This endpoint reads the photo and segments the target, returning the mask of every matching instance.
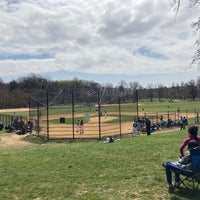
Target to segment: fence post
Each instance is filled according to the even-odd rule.
[[[121,99],[119,95],[119,117],[120,131],[120,139],[121,137]]]
[[[72,89],[72,95],[71,93],[72,97],[71,95],[72,99],[72,124],[73,136],[73,140],[75,138],[75,134],[74,121],[74,92]]]
[[[31,112],[30,109],[31,103],[30,105],[31,100],[29,95],[29,121],[31,117],[30,112]]]
[[[175,123],[177,119],[176,118],[176,110],[174,114],[175,115],[174,119],[175,117]]]
[[[158,111],[157,114],[157,123],[158,125],[158,120],[159,116],[158,115]]]
[[[196,107],[194,112],[195,114],[194,113],[195,116],[195,125],[197,122],[197,116]]]
[[[186,119],[188,119],[188,110],[186,108]]]
[[[138,99],[138,91],[136,90],[135,94],[136,92],[136,99],[137,113],[137,120],[139,120],[139,112]]]
[[[101,139],[101,109],[100,102],[101,104],[100,100],[101,102],[100,96],[100,92],[98,88],[98,113],[99,127],[99,139]]]
[[[49,140],[49,95],[47,91],[46,96],[47,101],[46,103],[47,109],[46,107],[47,111],[47,140]]]
[[[37,130],[36,131],[39,136],[40,129],[40,125],[39,121],[40,119],[39,106],[39,102],[37,100]]]
[[[168,120],[169,122],[169,109],[167,112]]]

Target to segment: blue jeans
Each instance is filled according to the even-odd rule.
[[[175,182],[180,182],[180,177],[179,173],[176,173],[176,170],[181,168],[179,167],[178,167],[176,162],[167,162],[163,165],[165,165],[166,176],[168,184],[172,184],[172,171],[174,171],[175,175]]]

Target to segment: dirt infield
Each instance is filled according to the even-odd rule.
[[[15,108],[13,109],[0,109],[0,113],[5,112],[3,113],[8,112],[22,112],[29,111],[29,108]]]
[[[75,121],[74,132],[74,136],[73,133],[73,128],[72,124],[59,123],[55,124],[50,122],[49,125],[49,134],[50,138],[74,138],[72,137],[79,138],[99,138],[99,117],[95,115],[91,116],[88,122],[84,124],[84,133],[80,134],[79,130],[79,126],[78,128]],[[110,135],[114,135],[119,134],[120,126],[119,128],[119,123],[107,123],[113,120],[117,119],[117,117],[112,116],[108,116],[106,117],[101,117],[101,137],[102,137]],[[131,133],[132,126],[132,122],[127,122],[129,123],[123,123],[121,127],[124,133]],[[42,134],[46,135],[46,122],[45,124],[44,121],[39,125],[43,127],[42,130]],[[57,119],[61,117],[69,117],[69,114],[68,116],[53,115],[49,117],[50,120]],[[84,119],[82,115],[79,115],[80,119]]]
[[[84,125],[84,134],[80,134],[78,129],[77,128],[76,123],[74,128],[75,130],[73,136],[73,129],[72,125],[68,124],[58,124],[50,123],[49,126],[49,134],[50,138],[94,138],[105,137],[111,135],[116,135],[116,136],[120,134],[124,135],[125,134],[131,134],[132,130],[132,123],[134,122],[127,122],[121,123],[121,128],[119,123],[107,123],[118,118],[113,116],[109,116],[109,114],[112,115],[117,115],[116,113],[112,112],[113,113],[109,113],[106,117],[104,116],[101,117],[100,120],[101,121],[100,128],[101,135],[99,137],[99,118],[97,115],[93,114],[90,116],[90,120]],[[58,119],[61,117],[71,117],[71,115],[62,116],[60,115],[53,115],[48,117],[50,118],[48,119]],[[128,115],[132,116],[135,114],[131,112],[123,112],[122,114],[124,115]],[[191,118],[196,116],[192,113],[187,113],[187,118]],[[176,119],[174,118],[178,116],[176,116],[173,114],[169,116],[172,120],[178,120],[178,118]],[[151,116],[155,116],[155,113],[148,113],[148,116],[151,120]],[[153,120],[152,123],[156,123],[159,122],[159,117],[158,119],[154,118],[154,122]],[[81,115],[76,115],[76,119],[78,117],[84,119],[84,116],[80,114]],[[167,116],[164,116],[164,120],[167,121]],[[45,127],[43,130],[45,131],[43,133],[45,136],[46,132]],[[44,127],[45,125],[46,124],[41,125]],[[180,112],[179,115],[181,116]]]

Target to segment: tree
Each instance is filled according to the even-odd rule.
[[[188,91],[190,96],[193,101],[194,101],[197,95],[197,87],[194,80],[190,80],[188,83]]]
[[[200,66],[200,33],[199,33],[196,40],[195,45],[197,49],[196,50],[193,56],[192,63],[193,64],[198,64],[196,65]],[[173,9],[176,13],[177,14],[179,12],[182,0],[171,0],[171,5]],[[192,9],[196,9],[200,8],[200,0],[188,0],[189,2],[189,7],[194,8]],[[193,28],[198,32],[200,32],[200,16],[196,21],[192,23],[192,28]]]
[[[148,90],[146,91],[148,91],[147,94],[147,95],[151,102],[153,102],[153,85],[151,84],[150,83],[147,87]]]
[[[17,89],[18,85],[16,81],[14,80],[10,82],[9,82],[8,86],[9,92],[11,92],[16,89]]]
[[[129,85],[131,89],[132,92],[134,92],[140,88],[141,87],[139,83],[136,81],[132,82],[130,82]]]
[[[158,84],[157,87],[158,96],[159,102],[163,102],[162,101],[164,94],[164,88],[165,88],[162,84]]]
[[[119,88],[120,94],[121,95],[123,100],[125,101],[125,96],[126,96],[125,92],[126,94],[127,83],[125,81],[121,80],[119,84]]]
[[[197,79],[197,88],[198,98],[200,98],[200,75]]]

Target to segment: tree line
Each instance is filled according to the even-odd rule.
[[[25,77],[5,83],[0,79],[0,109],[15,108],[20,108],[29,107],[29,97],[31,96],[37,99],[43,98],[47,92],[56,95],[60,88],[62,88],[62,92],[57,99],[56,104],[64,104],[71,103],[72,99],[72,91],[75,91],[73,95],[77,103],[89,104],[91,101],[96,102],[96,95],[100,90],[100,95],[106,97],[106,102],[110,102],[114,103],[113,99],[117,100],[119,95],[124,102],[132,102],[136,100],[134,96],[135,92],[138,91],[138,99],[145,99],[151,101],[156,101],[154,100],[162,101],[168,99],[171,101],[178,99],[179,100],[190,100],[195,101],[196,99],[200,99],[200,77],[196,80],[191,80],[185,83],[183,82],[180,84],[172,83],[172,87],[167,87],[162,84],[158,84],[156,85],[150,84],[146,87],[144,87],[137,82],[128,82],[122,81],[116,86],[109,84],[102,85],[96,82],[92,81],[88,81],[75,78],[72,80],[52,81],[37,75],[32,75],[28,77]]]

